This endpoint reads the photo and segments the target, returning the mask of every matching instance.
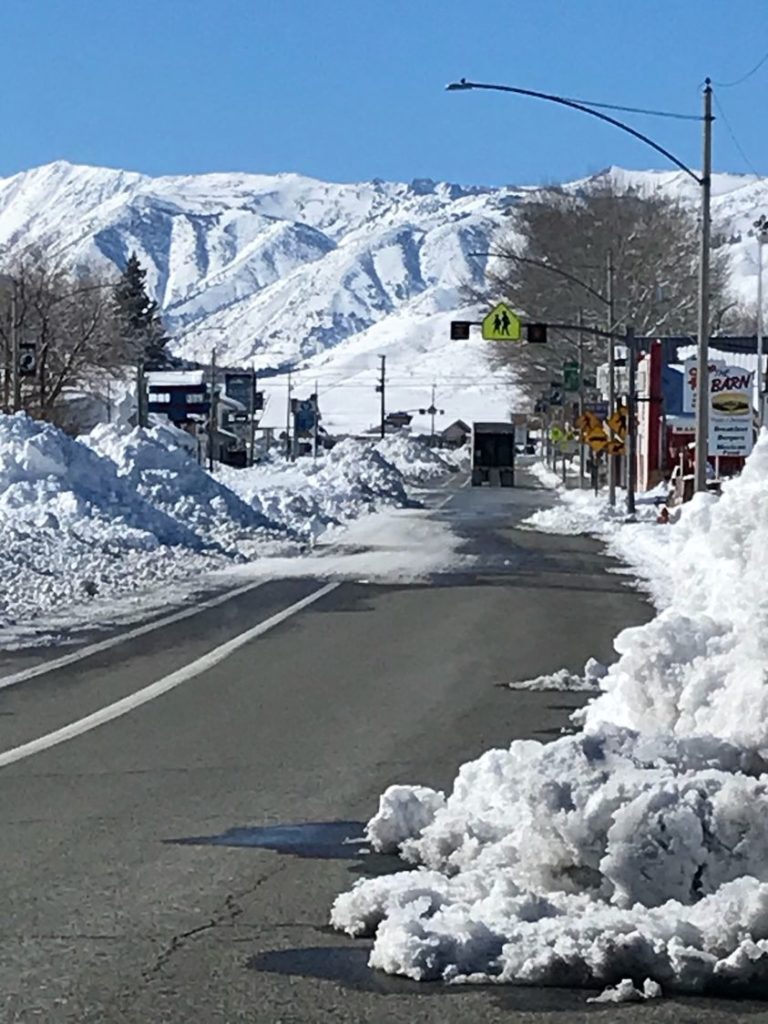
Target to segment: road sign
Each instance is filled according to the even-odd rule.
[[[626,437],[627,429],[627,408],[624,406],[619,406],[607,420],[607,424],[615,435],[622,440]]]
[[[563,377],[564,389],[568,392],[578,392],[580,387],[580,379],[579,366],[578,362],[565,362],[563,365]]]
[[[555,423],[550,429],[549,435],[552,442],[556,444],[564,440],[566,435],[562,427]]]
[[[520,318],[503,302],[497,304],[486,316],[482,322],[482,339],[492,341],[520,341],[522,332]]]
[[[601,401],[597,402],[587,402],[584,407],[586,411],[593,413],[601,420],[603,420],[607,417],[609,406],[607,401]]]

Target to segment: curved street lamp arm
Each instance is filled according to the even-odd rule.
[[[488,257],[514,260],[547,270],[563,278],[580,287],[607,306],[611,304],[606,297],[586,283],[568,272],[545,262],[514,254],[506,254],[491,252],[474,252],[466,254],[472,257]]]
[[[450,92],[465,89],[481,89],[506,92],[545,100],[583,112],[612,125],[631,135],[644,143],[665,157],[700,185],[705,182],[673,154],[647,136],[621,121],[590,107],[575,101],[560,96],[522,88],[495,84],[469,82],[463,79],[459,82],[450,84],[446,87]]]

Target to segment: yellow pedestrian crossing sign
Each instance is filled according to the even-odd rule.
[[[522,334],[520,317],[503,302],[497,304],[485,317],[482,322],[482,339],[492,341],[520,341]]]

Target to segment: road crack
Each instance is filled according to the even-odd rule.
[[[202,935],[220,928],[234,927],[238,919],[246,910],[240,901],[246,900],[264,884],[276,876],[286,865],[280,864],[273,870],[266,873],[247,889],[235,894],[228,894],[225,898],[222,908],[206,922],[182,932],[173,935],[169,943],[158,955],[152,964],[142,971],[142,979],[149,984],[162,973],[176,954]]]

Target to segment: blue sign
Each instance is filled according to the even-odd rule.
[[[316,418],[320,418],[315,399],[307,400],[294,400],[293,405],[294,427],[294,432],[298,435],[302,434],[307,435],[313,433],[315,426]]]
[[[601,420],[605,420],[608,416],[609,407],[607,401],[601,401],[599,402],[588,402],[584,403],[584,410],[592,413],[599,417]]]

